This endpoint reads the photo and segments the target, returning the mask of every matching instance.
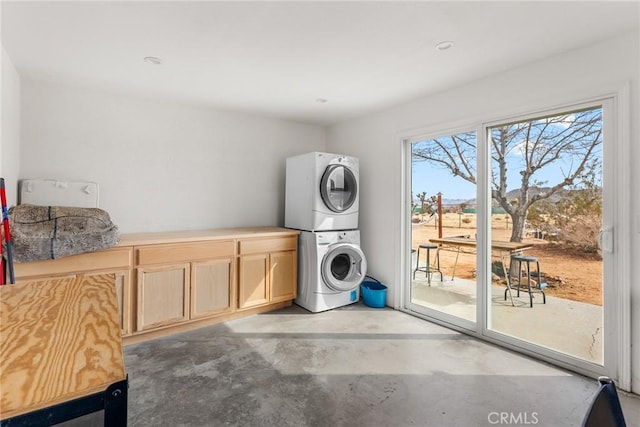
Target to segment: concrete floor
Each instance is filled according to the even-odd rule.
[[[557,427],[580,425],[597,385],[595,380],[584,378],[391,309],[374,309],[357,304],[322,313],[312,314],[296,306],[263,315],[258,315],[126,347],[125,356],[130,383],[129,396],[129,426],[473,426],[496,425],[501,418],[515,423]],[[640,427],[640,399],[622,395],[622,402],[628,426]]]

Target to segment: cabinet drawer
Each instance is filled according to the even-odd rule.
[[[297,249],[297,236],[292,236],[290,237],[262,239],[248,239],[239,241],[239,253],[242,255],[246,254],[275,252],[293,250]]]
[[[198,242],[191,243],[163,244],[136,247],[135,251],[136,255],[136,265],[143,265],[194,260],[207,259],[229,256],[234,256],[234,244],[233,240],[226,240],[224,241]]]
[[[35,276],[43,276],[67,274],[73,274],[77,272],[87,272],[100,270],[127,269],[131,268],[131,259],[132,247],[121,247],[100,251],[80,254],[51,260],[47,260],[24,263],[17,263],[14,265],[16,277],[21,278]]]

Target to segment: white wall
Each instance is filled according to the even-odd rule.
[[[65,86],[23,78],[22,91],[22,149],[20,178],[52,178],[66,180],[88,180],[100,183],[100,207],[108,211],[121,232],[144,232],[245,226],[282,225],[284,221],[285,158],[289,155],[325,149],[325,130],[320,127],[241,114],[138,99],[116,94]]]
[[[2,46],[1,61],[1,86],[0,127],[1,131],[0,142],[0,174],[5,180],[7,200],[7,205],[12,206],[16,204],[17,198],[17,191],[20,161],[20,78],[10,58]]]
[[[569,52],[457,88],[440,93],[394,109],[334,126],[328,131],[327,150],[360,157],[361,194],[360,225],[363,249],[368,259],[370,273],[389,286],[389,305],[400,304],[394,300],[400,276],[401,202],[401,163],[402,149],[399,136],[412,130],[437,129],[446,125],[468,120],[473,124],[479,119],[498,119],[514,113],[523,112],[532,106],[551,107],[568,102],[580,101],[587,97],[607,94],[618,91],[629,81],[631,90],[630,128],[631,154],[627,166],[632,170],[631,207],[630,215],[633,223],[630,276],[637,279],[640,275],[640,263],[633,261],[640,259],[640,176],[636,165],[640,164],[639,129],[639,74],[640,68],[638,32],[585,48]],[[636,392],[640,391],[640,281],[632,279],[632,344],[632,387]]]

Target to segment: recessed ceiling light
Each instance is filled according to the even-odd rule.
[[[162,64],[162,60],[161,59],[156,57],[148,56],[143,59],[146,63],[154,65],[158,65]]]
[[[442,51],[447,50],[453,47],[454,43],[453,41],[441,41],[435,45],[435,49],[439,51]]]
[[[328,100],[324,98],[316,98],[316,102],[319,103],[324,103],[328,102]]]

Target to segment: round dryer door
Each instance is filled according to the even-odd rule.
[[[341,213],[349,209],[355,203],[357,192],[357,181],[355,176],[351,170],[347,167],[339,164],[334,164],[327,167],[322,177],[320,187],[320,193],[323,201],[330,210],[337,213]]]
[[[348,291],[357,287],[363,280],[366,274],[367,266],[366,260],[362,251],[359,246],[348,243],[343,243],[330,246],[322,261],[321,272],[324,283],[330,288],[337,291]]]

